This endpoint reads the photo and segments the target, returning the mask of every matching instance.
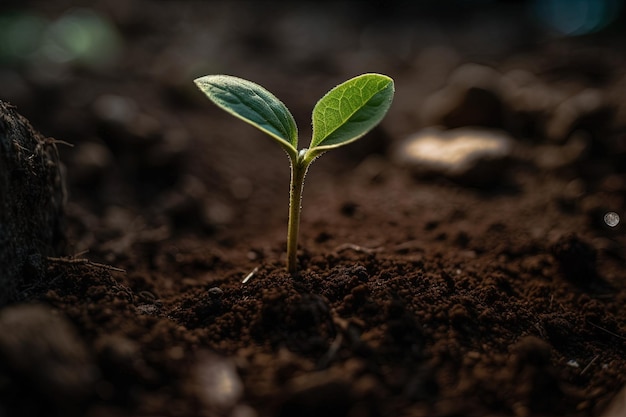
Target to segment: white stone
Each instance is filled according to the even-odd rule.
[[[480,128],[461,128],[449,130],[443,130],[436,128],[429,128],[411,136],[396,149],[394,157],[397,162],[411,168],[418,173],[422,173],[431,175],[436,174],[460,179],[464,176],[474,175],[473,171],[478,169],[482,172],[492,173],[501,167],[495,162],[501,162],[511,156],[513,148],[513,139],[504,132],[496,130]]]

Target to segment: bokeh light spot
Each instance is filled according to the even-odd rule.
[[[620,0],[535,0],[533,9],[536,15],[544,24],[564,35],[569,36],[574,36],[592,33],[602,30],[616,19],[624,3]]]
[[[620,217],[617,213],[613,212],[607,212],[604,216],[604,222],[610,227],[615,227],[619,224],[620,220]]]

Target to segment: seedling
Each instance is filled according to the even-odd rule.
[[[297,269],[297,249],[303,184],[309,165],[324,152],[351,143],[364,135],[380,122],[390,107],[394,93],[394,81],[388,76],[377,74],[363,74],[336,86],[317,102],[312,113],[312,137],[309,147],[298,150],[298,132],[295,120],[285,105],[266,89],[250,81],[228,75],[209,75],[193,80],[199,88],[215,104],[226,111],[252,125],[269,135],[282,147],[290,158],[291,169],[290,200],[287,243],[287,270],[293,274]]]

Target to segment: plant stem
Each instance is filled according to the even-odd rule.
[[[294,274],[297,272],[297,258],[298,236],[300,219],[302,195],[304,180],[310,162],[304,158],[305,150],[302,150],[296,158],[292,158],[291,171],[290,198],[287,243],[287,269],[289,273]]]

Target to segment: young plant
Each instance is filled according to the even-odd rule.
[[[252,125],[269,135],[282,147],[290,158],[291,169],[290,201],[287,243],[287,269],[291,274],[297,271],[297,248],[303,184],[309,165],[324,152],[350,143],[360,138],[380,122],[390,107],[394,93],[394,81],[388,76],[377,74],[363,74],[338,85],[321,98],[314,107],[312,115],[312,137],[309,147],[298,150],[298,133],[296,123],[292,115],[285,105],[266,89],[250,81],[228,75],[209,75],[193,80],[199,88],[215,104],[226,111]]]

